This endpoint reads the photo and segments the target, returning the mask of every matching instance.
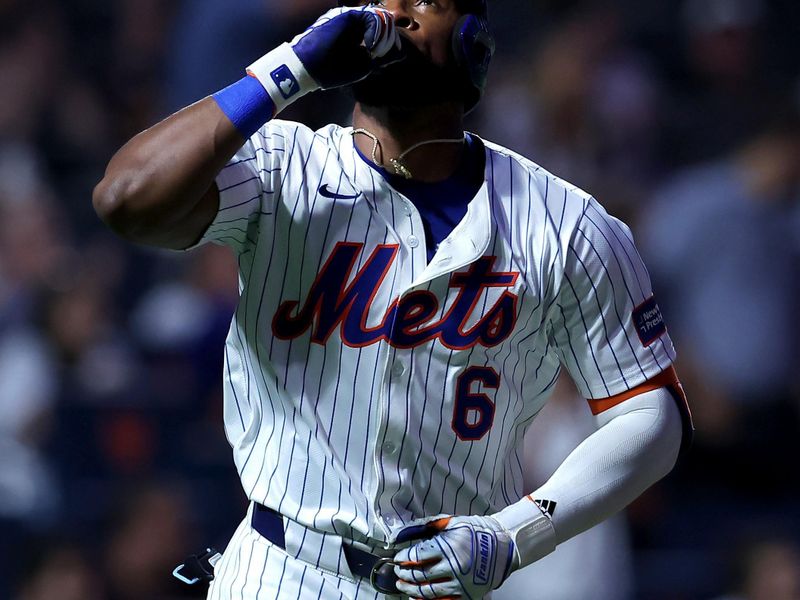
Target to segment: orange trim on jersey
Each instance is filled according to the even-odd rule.
[[[597,415],[633,397],[664,387],[671,387],[677,391],[685,402],[686,398],[674,367],[670,367],[654,377],[640,385],[620,394],[608,398],[592,400],[588,400],[589,405],[593,415]]]

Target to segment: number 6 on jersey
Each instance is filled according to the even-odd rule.
[[[472,392],[473,384],[480,383],[486,388],[498,389],[500,381],[499,374],[491,367],[469,367],[458,378],[455,398],[452,428],[459,438],[464,441],[479,441],[491,428],[494,420],[495,404],[484,392]]]

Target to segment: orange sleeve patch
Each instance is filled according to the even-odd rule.
[[[647,381],[625,392],[608,398],[592,400],[588,400],[589,405],[593,415],[597,415],[633,397],[664,387],[672,388],[678,391],[685,403],[685,396],[674,367],[670,366],[669,368]]]

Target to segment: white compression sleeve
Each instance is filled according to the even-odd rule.
[[[595,525],[622,509],[670,471],[676,462],[682,439],[682,422],[679,410],[671,393],[664,387],[631,398],[595,417],[600,428],[580,444],[564,461],[546,483],[531,495],[535,500],[548,500],[557,502],[551,519],[558,544]]]

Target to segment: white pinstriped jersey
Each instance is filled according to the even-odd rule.
[[[670,366],[675,353],[652,296],[649,278],[626,227],[588,195],[506,149],[486,142],[485,182],[463,219],[428,263],[422,222],[416,209],[356,154],[350,130],[333,125],[315,132],[299,124],[273,120],[252,137],[218,176],[220,211],[202,240],[228,244],[238,256],[241,296],[225,346],[224,401],[225,428],[246,495],[303,525],[356,540],[379,542],[388,539],[392,529],[411,519],[434,514],[485,514],[498,510],[522,497],[521,448],[524,430],[543,406],[563,363],[586,399],[605,398],[628,391]]]

